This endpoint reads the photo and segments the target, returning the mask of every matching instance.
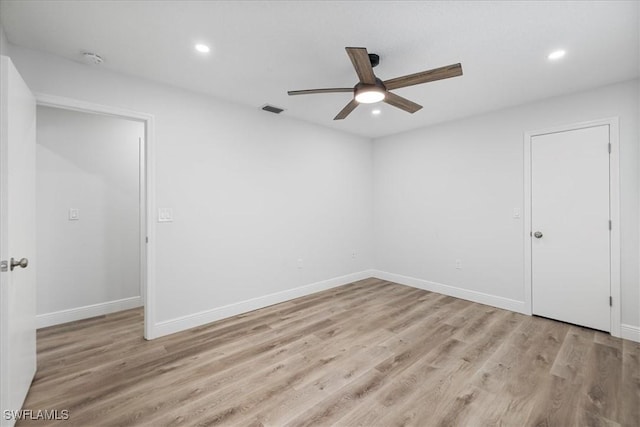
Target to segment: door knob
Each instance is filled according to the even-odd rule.
[[[10,270],[13,271],[15,267],[17,267],[26,268],[28,265],[28,260],[27,258],[23,258],[18,261],[17,261],[13,258],[11,258],[10,263]]]
[[[534,233],[534,237],[538,238],[539,239],[543,237],[543,233],[539,231],[537,231]]]

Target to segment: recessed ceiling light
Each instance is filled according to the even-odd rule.
[[[209,53],[210,51],[210,47],[204,44],[196,44],[195,47],[196,50],[201,53]]]
[[[557,50],[552,52],[548,55],[548,59],[551,60],[557,60],[565,56],[566,55],[566,51],[564,50]]]
[[[103,63],[104,62],[103,58],[99,55],[91,52],[86,52],[84,53],[83,54],[83,59],[85,63],[92,65],[99,65]]]
[[[381,110],[379,109],[375,109],[371,111],[372,115],[377,115],[381,114]]]

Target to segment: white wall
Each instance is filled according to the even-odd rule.
[[[638,201],[637,82],[621,84],[444,124],[374,141],[373,157],[368,140],[161,85],[60,59],[49,55],[11,46],[12,57],[23,77],[35,91],[155,114],[157,138],[157,206],[174,208],[175,223],[157,224],[157,321],[162,323],[278,292],[286,293],[297,287],[373,268],[372,247],[377,247],[376,269],[442,283],[516,303],[523,301],[523,222],[511,218],[513,207],[523,207],[523,169],[522,134],[526,130],[617,115],[621,116],[622,248],[623,324],[640,325],[638,314]],[[463,270],[452,268],[457,257],[463,261]],[[303,269],[297,269],[296,259],[303,258]]]
[[[47,325],[70,320],[69,313],[55,315],[60,311],[80,309],[90,305],[110,303],[111,307],[117,308],[116,301],[138,297],[127,306],[140,305],[139,190],[139,139],[144,137],[144,123],[105,116],[39,106],[37,110],[36,174],[37,178],[37,314],[50,320]],[[79,209],[79,220],[69,220],[69,208]]]
[[[173,208],[174,222],[157,224],[156,321],[161,323],[186,316],[187,321],[162,329],[166,332],[209,320],[211,316],[200,316],[190,323],[189,316],[267,295],[285,291],[335,278],[330,284],[340,283],[341,277],[371,268],[372,193],[371,144],[368,140],[254,109],[232,104],[201,95],[91,67],[11,45],[12,60],[33,91],[148,113],[155,116],[157,206]],[[298,258],[303,258],[302,269],[297,266]]]
[[[451,286],[456,291],[484,294],[518,309],[518,302],[524,302],[523,220],[512,218],[514,208],[523,208],[523,133],[547,127],[615,116],[620,116],[620,137],[622,289],[622,324],[640,326],[640,289],[638,272],[639,254],[638,244],[639,210],[638,81],[631,81],[568,96],[564,96],[380,139],[374,142],[374,194],[375,266],[382,271]],[[462,270],[455,268],[455,259],[462,260]]]
[[[9,44],[6,35],[2,26],[0,26],[0,55],[10,56],[9,53]]]

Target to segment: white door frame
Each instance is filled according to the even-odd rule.
[[[620,337],[621,331],[621,313],[620,288],[621,276],[620,261],[621,257],[620,248],[620,190],[619,167],[619,117],[614,117],[552,127],[534,131],[524,132],[524,220],[523,224],[524,246],[524,271],[525,307],[532,315],[532,259],[531,244],[532,240],[531,231],[531,143],[532,137],[542,135],[605,125],[609,125],[609,139],[611,146],[611,151],[609,159],[609,189],[610,193],[609,206],[612,225],[610,236],[610,294],[612,298],[611,315],[611,336]]]
[[[155,155],[154,132],[154,119],[152,115],[120,108],[91,103],[74,99],[39,93],[35,93],[37,106],[52,107],[81,112],[99,114],[144,122],[145,128],[145,135],[140,152],[140,273],[141,296],[144,306],[144,338],[148,340],[155,338],[156,334],[154,329],[155,323],[155,222],[153,221],[155,209]]]

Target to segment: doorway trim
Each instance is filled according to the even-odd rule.
[[[532,240],[531,231],[531,140],[535,136],[581,129],[605,125],[609,125],[609,141],[611,145],[611,152],[609,158],[609,210],[612,223],[610,238],[610,294],[612,298],[611,313],[611,326],[610,335],[620,338],[621,332],[621,274],[620,261],[621,257],[620,246],[620,189],[619,166],[619,117],[614,117],[556,126],[533,131],[524,132],[524,210],[523,220],[524,260],[524,278],[525,306],[531,316],[532,312],[532,253],[531,246]]]
[[[156,338],[155,325],[155,256],[156,252],[155,241],[156,234],[154,218],[155,206],[155,151],[154,116],[149,114],[111,106],[102,105],[74,99],[41,93],[34,93],[37,105],[57,108],[80,112],[98,114],[138,121],[144,123],[145,134],[140,151],[140,237],[140,288],[144,309],[144,338],[148,340]]]

